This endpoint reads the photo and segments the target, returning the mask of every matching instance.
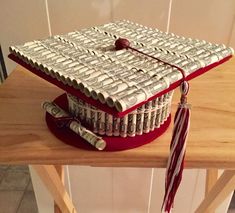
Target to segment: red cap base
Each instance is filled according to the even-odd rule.
[[[171,116],[169,116],[165,122],[158,128],[157,128],[153,131],[146,134],[140,135],[138,135],[134,137],[125,137],[127,138],[112,136],[103,136],[103,138],[106,142],[106,148],[102,151],[117,151],[126,150],[138,147],[151,142],[158,137],[164,133],[167,129],[168,128],[171,121]],[[63,142],[69,145],[82,149],[98,151],[98,150],[91,145],[74,132],[67,128],[58,128],[55,123],[53,117],[48,113],[46,113],[46,122],[49,129],[55,136]],[[67,111],[68,111],[68,107],[67,98],[66,94],[63,94],[55,99],[54,102],[55,103],[62,108]]]

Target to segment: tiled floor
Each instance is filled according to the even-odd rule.
[[[38,212],[34,193],[31,181],[29,172],[28,167],[24,166],[0,166],[0,212],[3,213],[36,213]]]
[[[34,193],[30,176],[29,171],[27,166],[5,166],[1,165],[0,168],[0,213],[38,213],[38,211]],[[230,205],[230,209],[229,209],[228,213],[235,213],[235,196],[233,196],[233,199]]]

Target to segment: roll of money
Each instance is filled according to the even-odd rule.
[[[151,78],[136,85],[127,89],[126,91],[128,94],[122,97],[117,97],[117,99],[115,102],[115,106],[118,111],[124,111],[129,108],[141,102],[146,100],[151,97],[151,96],[156,94],[162,90],[167,88],[169,86],[164,79],[160,80],[159,80],[152,78]],[[133,92],[129,94],[127,90],[133,90]],[[115,95],[116,96],[119,94]],[[136,89],[137,87],[137,91]]]
[[[139,89],[133,94],[128,95],[115,102],[115,106],[116,108],[119,112],[124,111],[129,108],[137,104],[146,100],[150,97],[150,94],[148,93],[146,93],[146,91],[142,89]]]
[[[137,110],[134,110],[132,113],[128,114],[128,120],[127,135],[130,137],[134,137],[136,134],[136,124]]]
[[[155,127],[158,128],[160,127],[161,123],[161,118],[162,108],[163,100],[163,96],[160,96],[158,99],[157,111],[156,112]]]
[[[181,68],[186,71],[184,72],[187,72],[189,74],[201,68],[201,67],[205,67],[205,63],[200,60],[198,61],[196,61],[189,63]]]
[[[123,137],[127,137],[127,133],[128,119],[128,115],[126,115],[121,118],[120,119],[120,136]]]
[[[119,92],[120,91],[124,91],[127,87],[128,89],[128,84],[123,82],[120,80],[121,81],[117,82],[112,86],[109,86],[111,87],[104,90],[98,94],[98,99],[99,99],[101,103],[106,103],[107,98],[111,95]]]
[[[85,109],[86,107],[85,116],[85,121],[88,126],[91,126],[91,108],[90,104],[86,103],[85,104]]]
[[[77,117],[79,117],[80,113],[82,109],[82,107],[80,103],[79,103],[77,98],[76,98],[74,95],[72,99],[73,103],[74,113],[73,115]]]
[[[160,81],[159,79],[157,84],[156,82],[144,87],[143,90],[144,90],[147,95],[148,93],[147,97],[149,98],[149,95],[152,96],[163,90],[168,88],[169,86],[169,80],[170,79],[166,78],[163,77]]]
[[[94,69],[92,69],[91,68],[90,73],[84,73],[84,75],[81,75],[81,79],[84,81],[88,81],[93,78],[97,77],[102,74],[104,73],[102,71],[98,71]]]
[[[92,132],[84,127],[82,125],[75,121],[73,121],[69,124],[69,128],[80,136],[93,146],[99,150],[103,150],[106,146],[106,142],[100,137],[96,135]]]
[[[145,106],[144,118],[143,131],[144,133],[148,133],[150,132],[150,128],[151,114],[152,105],[152,101],[150,101],[146,103]]]
[[[207,66],[216,62],[223,58],[222,56],[221,58],[217,55],[219,54],[210,54],[210,55],[204,58],[203,61],[205,64]]]
[[[31,58],[27,60],[30,64],[36,66],[34,65],[38,65],[39,64],[35,62],[40,62],[38,61],[42,62],[46,60],[51,57],[55,56],[56,54],[51,52],[51,51],[46,50],[48,49],[43,49],[42,51],[38,52],[35,54],[25,53],[25,55],[27,55]]]
[[[69,121],[68,127],[73,131],[84,139],[93,146],[99,150],[103,150],[106,146],[106,142],[100,137],[96,135],[92,132],[81,125],[79,122],[75,121],[71,121],[70,123]],[[61,118],[69,116],[69,114],[57,105],[53,103],[47,101],[42,104],[42,108],[54,117],[57,118]]]
[[[218,44],[220,45],[216,45],[208,48],[208,50],[212,52],[213,53],[214,52],[218,52],[223,50],[227,48],[226,47],[224,44]]]
[[[76,104],[80,107],[78,107],[78,111],[77,111],[79,119],[81,120],[85,120],[86,113],[86,109],[84,108],[85,102],[80,99],[76,100],[78,101],[78,104]]]
[[[110,77],[107,74],[103,73],[101,74],[99,76],[91,78],[90,79],[85,82],[87,83],[81,82],[84,88],[84,93],[89,97],[91,96],[91,92],[94,87],[91,86],[95,84],[95,87],[97,87],[97,84],[101,83],[103,81],[108,78]]]
[[[72,115],[76,116],[76,108],[77,106],[74,99],[74,96],[70,95],[72,94],[67,93],[68,107],[69,111]]]
[[[163,124],[166,118],[167,109],[167,105],[168,93],[166,94],[164,94],[163,97],[162,109],[161,114],[161,124]]]
[[[206,50],[204,52],[198,55],[197,55],[196,59],[198,59],[202,60],[207,57],[211,54],[210,51]]]
[[[120,118],[114,117],[113,118],[113,135],[115,136],[119,136],[120,134]]]
[[[155,121],[157,113],[157,104],[158,98],[157,98],[153,100],[152,101],[152,105],[151,114],[150,125],[150,129],[152,132],[155,128]]]
[[[98,133],[98,122],[97,124],[98,119],[98,115],[97,108],[93,106],[91,106],[91,123],[92,129],[94,133]]]
[[[141,107],[137,108],[137,112],[136,123],[136,134],[138,135],[142,135],[143,133],[144,116],[144,112],[145,108],[143,104]]]
[[[115,81],[111,78],[109,78],[105,79],[105,80],[101,82],[100,86],[95,90],[93,90],[91,91],[91,95],[96,101],[98,98],[98,94],[100,93],[99,88],[101,88],[112,83],[113,82]]]
[[[174,91],[175,90],[173,90],[169,92],[169,98],[167,102],[167,115],[166,119],[167,119],[171,112],[171,104]]]
[[[42,103],[42,108],[51,115],[55,118],[68,117],[69,115],[69,113],[68,113],[62,109],[57,105],[51,102],[47,101],[46,101]]]
[[[45,51],[45,49],[41,49],[38,51],[30,50],[26,51],[22,50],[24,51],[19,51],[19,54],[21,58],[25,60],[25,62],[29,62],[28,63],[32,64],[32,61],[29,60],[27,61],[27,57],[24,56],[28,56],[30,58],[34,59],[34,61],[39,61],[43,59],[44,58],[46,58],[42,55]]]
[[[83,83],[84,89],[85,90],[83,90],[85,94],[89,97],[91,96],[95,99],[98,99],[98,93],[100,93],[100,90],[99,89],[103,87],[103,85],[104,87],[106,82],[110,83],[114,81],[108,77],[106,78],[102,81],[100,81],[96,83],[93,84],[96,84],[91,86],[87,84],[86,85],[85,87]]]
[[[104,135],[105,133],[105,112],[101,111],[98,111],[97,118],[98,133],[101,135]]]
[[[167,94],[165,102],[165,110],[164,121],[166,121],[169,115],[169,108],[168,110],[169,106],[169,102],[171,101],[171,92],[167,93]]]
[[[107,98],[106,103],[107,101],[108,106],[113,107],[115,106],[115,102],[116,100],[121,98],[134,92],[138,90],[138,87],[134,86],[131,87],[126,90],[119,92],[118,93],[111,96]]]
[[[112,136],[113,134],[113,116],[107,113],[105,115],[105,134],[108,136]]]

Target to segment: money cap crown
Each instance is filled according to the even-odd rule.
[[[180,70],[184,71],[185,79],[189,80],[205,72],[230,58],[234,52],[232,48],[228,48],[222,44],[214,44],[202,40],[187,38],[170,33],[163,32],[157,29],[150,28],[128,21],[124,20],[75,31],[62,35],[56,35],[45,39],[37,40],[20,45],[10,47],[11,57],[19,63],[25,63],[32,68],[36,70],[36,74],[53,83],[74,95],[78,96],[87,102],[109,113],[119,117],[123,116],[149,101],[162,95],[179,86],[182,81],[182,73]],[[123,38],[121,44],[119,38]]]

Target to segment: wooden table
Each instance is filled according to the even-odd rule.
[[[165,134],[153,142],[142,147],[126,151],[116,152],[96,152],[77,149],[63,143],[53,136],[48,130],[44,119],[45,114],[40,107],[41,102],[45,100],[52,100],[63,92],[62,90],[33,75],[22,67],[18,66],[10,75],[3,85],[0,85],[0,164],[32,164],[54,198],[57,205],[56,212],[59,212],[58,207],[63,212],[76,212],[76,211],[63,185],[62,176],[63,171],[61,165],[87,165],[99,167],[146,167],[161,168],[166,166],[169,150],[169,142],[171,138],[172,124]],[[225,198],[235,187],[235,85],[235,60],[233,59],[223,65],[218,67],[198,78],[190,82],[190,86],[189,103],[193,105],[192,112],[190,134],[189,134],[185,164],[186,168],[207,168],[206,198],[195,212],[212,212]],[[175,112],[176,106],[179,99],[179,94],[176,90],[173,101],[173,113]],[[225,169],[221,177],[217,180],[218,173],[216,169]]]

